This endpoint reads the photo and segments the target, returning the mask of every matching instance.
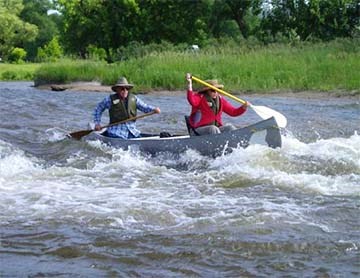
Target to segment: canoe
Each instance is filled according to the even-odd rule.
[[[245,148],[251,144],[259,144],[266,145],[272,148],[280,148],[282,144],[280,130],[274,117],[261,121],[251,125],[228,132],[212,135],[193,136],[187,135],[172,135],[168,134],[167,137],[156,135],[125,140],[120,138],[115,138],[107,137],[98,132],[93,132],[83,138],[85,140],[98,140],[113,147],[120,148],[125,150],[129,149],[155,155],[163,153],[169,153],[180,154],[189,149],[195,150],[202,155],[210,156],[214,157],[231,152],[232,149],[241,147]]]

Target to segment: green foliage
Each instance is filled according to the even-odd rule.
[[[32,64],[28,63],[20,64],[7,64],[1,63],[0,66],[0,80],[5,81],[16,81],[14,80],[25,81],[23,80],[32,81],[33,79],[33,75],[39,66],[38,64]]]
[[[263,38],[270,38],[264,34],[271,34],[275,39],[278,34],[290,38],[299,38],[302,40],[330,40],[339,37],[351,37],[354,31],[360,23],[360,6],[358,0],[307,0],[276,0],[272,1],[272,8],[265,13],[261,25],[261,33]]]
[[[8,58],[8,60],[12,63],[20,64],[25,62],[24,61],[24,60],[27,54],[25,50],[22,48],[14,48],[11,52]]]
[[[12,1],[6,0],[0,0],[0,5],[1,9],[4,9],[8,11],[12,11],[13,14],[18,14],[22,11],[23,7],[23,1],[21,0],[10,0]]]
[[[145,44],[152,43],[158,43],[162,41],[168,41],[175,44],[180,43],[197,43],[209,37],[210,35],[208,31],[208,18],[210,10],[213,1],[202,0],[196,1],[186,1],[182,0],[178,1],[168,0],[155,0],[153,1],[139,1],[140,14],[139,19],[142,27],[141,32],[141,39]]]
[[[37,61],[46,62],[54,62],[61,58],[63,55],[63,51],[59,43],[58,37],[54,37],[50,42],[43,47],[38,48],[37,59]]]
[[[187,46],[186,44],[181,44],[175,45],[166,41],[162,41],[161,43],[151,43],[146,45],[135,41],[129,43],[128,47],[120,47],[115,51],[111,53],[111,60],[116,61],[120,61],[127,60],[133,58],[140,58],[149,55],[157,55],[164,52],[175,52],[182,51],[186,50]]]
[[[12,71],[4,71],[1,76],[2,81],[3,80],[7,80],[11,81],[16,80],[17,75],[16,72]]]
[[[91,60],[105,61],[107,57],[107,55],[105,49],[101,48],[99,48],[93,45],[89,45],[86,49],[87,53],[88,53],[88,57],[87,58]]]
[[[48,15],[48,10],[55,8],[51,0],[23,0],[24,8],[20,14],[20,18],[25,21],[37,26],[38,30],[38,34],[33,41],[24,42],[23,46],[27,52],[27,59],[31,61],[35,61],[37,54],[37,49],[47,44],[51,41],[53,37],[59,35],[60,21],[61,16],[55,13],[55,14]]]
[[[0,56],[6,61],[10,53],[15,47],[22,47],[22,44],[25,42],[33,41],[38,33],[38,30],[36,26],[23,21],[18,17],[23,8],[22,0],[14,0],[10,1],[4,0],[0,0],[0,43]]]
[[[57,3],[63,18],[62,40],[64,44],[64,47],[67,52],[80,54],[80,57],[85,58],[87,54],[86,48],[89,44],[100,48],[104,48],[108,53],[111,49],[115,49],[121,45],[126,45],[128,41],[137,40],[138,31],[141,26],[137,23],[139,10],[137,1],[121,0],[104,1],[100,0],[89,0],[85,1],[69,0],[58,0]]]
[[[107,74],[108,69],[110,68],[105,62],[101,62],[85,60],[68,60],[64,59],[55,63],[46,63],[41,65],[34,75],[34,79],[35,85],[47,84],[54,83],[69,83],[73,81],[95,81],[102,80],[103,74]]]
[[[28,81],[32,81],[33,77],[33,76],[32,72],[13,71],[9,70],[11,71],[6,71],[2,72],[0,79],[0,80],[11,81],[24,81],[24,80]]]
[[[0,57],[6,60],[12,49],[18,47],[26,50],[28,60],[47,60],[58,56],[49,53],[46,49],[54,37],[58,36],[58,41],[66,56],[104,60],[111,62],[120,61],[132,57],[140,57],[148,44],[149,49],[163,45],[167,41],[170,45],[178,46],[198,44],[202,47],[208,45],[215,39],[231,38],[240,43],[245,40],[257,45],[259,41],[266,44],[277,43],[287,43],[295,45],[302,41],[326,41],[344,37],[360,37],[360,9],[359,0],[273,0],[269,1],[255,0],[91,0],[0,0]],[[47,14],[48,10],[56,8],[59,12],[51,15]],[[136,48],[131,50],[132,45]]]
[[[59,63],[43,65],[35,74],[36,84],[59,82],[86,81],[99,81],[103,84],[110,85],[114,83],[120,75],[126,75],[136,86],[133,91],[165,90],[177,90],[185,88],[184,76],[187,71],[203,79],[217,78],[223,82],[229,90],[237,92],[241,91],[254,92],[270,92],[276,90],[290,90],[294,91],[303,90],[355,90],[360,92],[360,45],[359,40],[337,40],[329,43],[300,43],[296,46],[291,46],[284,44],[272,44],[265,47],[258,43],[256,47],[250,47],[245,45],[237,46],[229,41],[222,47],[210,45],[196,53],[185,51],[180,52],[171,51],[155,53],[138,58],[132,58],[117,63],[107,64],[103,62],[83,61],[63,61]]]

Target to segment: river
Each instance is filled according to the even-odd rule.
[[[332,98],[269,96],[245,96],[254,105],[264,105],[283,113],[288,118],[288,126],[283,132],[283,148],[273,149],[259,145],[252,145],[245,149],[236,149],[230,154],[215,158],[203,157],[191,149],[178,157],[167,155],[151,157],[139,153],[112,148],[96,142],[77,141],[63,138],[65,133],[87,128],[95,106],[107,93],[38,90],[29,82],[0,82],[0,277],[267,277],[359,277],[360,273],[360,135],[360,98]],[[190,110],[184,94],[149,94],[139,96],[146,102],[160,107],[163,113],[138,120],[138,126],[142,131],[179,133],[187,131],[183,119]],[[237,118],[224,117],[224,121],[239,125],[254,123],[260,118],[250,109],[245,115]]]

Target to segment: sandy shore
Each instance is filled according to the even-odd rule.
[[[232,92],[234,94],[242,97],[251,96],[274,96],[279,97],[302,98],[312,98],[310,99],[319,98],[355,98],[360,100],[360,91],[342,91],[337,91],[326,92],[316,91],[277,91],[266,93]],[[43,85],[36,87],[39,89],[59,91],[82,91],[107,93],[111,93],[112,91],[110,86],[104,86],[97,82],[75,82],[70,84],[53,84]],[[184,90],[169,91],[165,90],[156,90],[149,92],[144,92],[144,94],[159,95],[179,95],[187,93],[184,87]]]

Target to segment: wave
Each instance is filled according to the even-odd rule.
[[[263,146],[255,145],[250,146],[246,149],[241,149],[235,150],[232,154],[218,158],[212,162],[209,169],[213,169],[217,171],[218,180],[225,179],[234,181],[238,180],[239,182],[233,182],[230,186],[241,186],[243,184],[256,182],[262,184],[267,184],[281,188],[291,188],[295,190],[303,190],[310,194],[315,193],[327,195],[350,195],[359,196],[360,192],[360,156],[360,136],[356,133],[348,138],[333,138],[324,140],[322,139],[315,142],[306,144],[293,137],[283,137],[283,148],[274,150]]]
[[[168,178],[172,175],[177,177],[187,173],[194,173],[201,176],[206,183],[214,184],[231,183],[234,187],[239,179],[250,183],[257,182],[269,183],[274,186],[284,186],[307,189],[324,194],[359,194],[358,184],[360,173],[360,136],[356,133],[348,138],[341,138],[321,139],[313,143],[304,143],[291,136],[283,136],[283,147],[279,149],[273,149],[259,145],[252,145],[245,149],[240,148],[235,150],[230,154],[213,159],[199,155],[196,151],[190,150],[179,157],[164,154],[153,158],[133,151],[125,151],[113,148],[97,142],[53,142],[51,146],[47,145],[46,148],[58,153],[62,150],[60,162],[49,164],[45,161],[30,155],[6,142],[0,140],[0,175],[3,179],[8,177],[16,181],[17,175],[31,175],[41,169],[43,175],[47,175],[56,169],[58,172],[65,171],[67,175],[77,174],[81,168],[84,174],[94,172],[103,171],[104,176],[123,178],[128,176],[145,175],[151,177],[160,172]],[[55,160],[57,156],[55,155],[50,159]],[[131,183],[133,179],[126,179]],[[161,175],[156,177],[162,179]],[[59,144],[63,144],[59,149]]]
[[[359,196],[360,172],[359,150],[360,136],[356,134],[348,138],[333,138],[308,144],[303,143],[292,137],[285,137],[283,149],[273,149],[259,145],[252,145],[245,149],[236,149],[230,154],[213,159],[201,156],[191,149],[175,160],[171,157],[149,157],[139,153],[112,148],[98,142],[75,142],[76,146],[84,149],[74,148],[61,163],[48,164],[46,161],[30,155],[6,142],[0,141],[0,212],[0,223],[18,221],[22,222],[37,221],[53,222],[60,221],[72,221],[99,228],[106,227],[136,231],[170,229],[175,231],[204,230],[212,229],[216,223],[217,230],[227,226],[234,227],[240,223],[262,223],[281,219],[292,223],[296,218],[299,223],[318,226],[325,231],[330,230],[326,225],[320,224],[307,215],[307,209],[302,202],[298,203],[297,198],[302,198],[304,203],[315,198],[340,197],[355,198]],[[176,168],[176,162],[182,166]]]

